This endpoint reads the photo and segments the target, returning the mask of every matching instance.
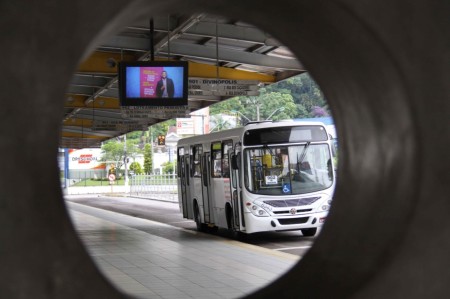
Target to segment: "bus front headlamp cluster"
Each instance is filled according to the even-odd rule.
[[[329,199],[325,202],[324,202],[322,206],[321,205],[321,209],[324,211],[326,211],[330,210],[332,200],[330,199]]]
[[[259,206],[254,203],[248,202],[246,202],[246,206],[249,211],[254,215],[260,217],[268,217],[269,215],[263,208]]]

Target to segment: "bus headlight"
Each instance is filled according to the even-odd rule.
[[[260,217],[268,217],[269,215],[265,209],[261,207],[254,203],[248,202],[246,202],[246,208],[254,215]]]
[[[316,211],[329,211],[331,207],[332,199],[326,199],[328,200],[324,200],[320,205],[316,207]]]

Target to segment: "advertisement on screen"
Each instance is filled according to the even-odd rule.
[[[188,74],[187,63],[179,62],[135,62],[133,63],[121,64],[120,69],[119,78],[120,98],[122,106],[175,106],[187,104],[187,78]]]

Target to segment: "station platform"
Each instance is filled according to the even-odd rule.
[[[239,298],[265,286],[287,271],[299,261],[298,256],[222,238],[217,236],[179,228],[173,226],[71,202],[65,202],[78,233],[94,261],[105,276],[116,288],[129,295],[142,299],[167,299],[194,298],[198,299]]]

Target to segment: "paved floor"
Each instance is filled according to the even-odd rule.
[[[212,235],[194,232],[159,223],[69,202],[66,202],[80,236],[94,260],[107,278],[121,290],[138,298],[172,299],[189,298],[203,299],[226,298],[239,298],[264,286],[284,273],[299,261],[297,256],[225,239]],[[162,234],[168,238],[160,237]]]

